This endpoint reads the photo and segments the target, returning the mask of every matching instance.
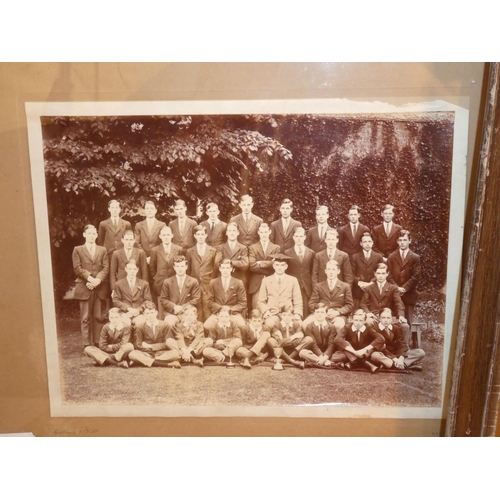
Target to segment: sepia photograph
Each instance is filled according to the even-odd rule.
[[[464,216],[468,110],[441,100],[416,105],[325,99],[321,100],[26,103],[51,409],[51,416],[246,416],[443,418],[445,382],[457,301]]]

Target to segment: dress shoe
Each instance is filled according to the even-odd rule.
[[[377,366],[376,366],[368,361],[364,361],[364,366],[368,368],[373,375],[376,371],[378,371],[379,367]]]
[[[261,353],[260,355],[256,357],[253,361],[253,364],[257,364],[261,363],[267,359],[268,355],[268,353]]]
[[[129,367],[128,363],[126,363],[128,362],[124,360],[117,363],[119,364],[116,366],[120,366],[119,367],[128,369]]]
[[[414,364],[408,368],[410,369],[408,370],[420,372],[422,371],[422,366],[419,364]]]
[[[252,367],[248,358],[244,358],[240,363],[241,366],[247,369],[251,369]]]
[[[293,365],[303,370],[304,368],[305,370],[305,363],[304,361],[300,361],[292,360],[293,361]]]
[[[192,364],[201,368],[203,368],[203,358],[199,359],[193,358],[192,363]]]
[[[352,368],[352,366],[350,362],[345,362],[344,364],[343,362],[344,368],[344,369],[351,370]]]
[[[174,361],[168,364],[168,366],[172,368],[179,369],[181,368],[181,364],[177,361]]]

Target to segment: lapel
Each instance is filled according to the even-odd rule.
[[[339,294],[341,290],[341,288],[338,282],[337,280],[337,282],[332,292],[331,291],[331,296],[332,298]]]
[[[348,239],[352,242],[355,240],[355,235],[353,238],[352,230],[350,222],[346,227],[345,234],[347,234]],[[359,223],[357,228],[356,235],[359,230]]]
[[[226,255],[229,255],[232,259],[237,252],[238,252],[239,248],[239,243],[235,241],[234,250],[232,252],[228,241],[224,245],[224,247]]]
[[[116,328],[113,330],[110,329],[110,340],[114,341],[112,342],[116,341],[117,338],[119,333],[117,329]]]
[[[118,219],[118,221],[116,227],[116,229],[112,221],[111,216],[106,222],[109,229],[115,236],[119,233],[121,219]]]
[[[257,220],[256,216],[252,214],[248,225],[248,231],[246,232],[250,233],[254,228],[258,221]],[[243,218],[243,223],[245,226],[245,222]]]
[[[401,268],[405,266],[405,261],[403,260],[399,249],[397,251],[396,249],[397,255],[397,259],[400,264]],[[409,254],[409,250],[408,252],[406,262],[408,262]]]
[[[94,257],[92,257],[85,244],[83,246],[83,250],[84,252],[92,262],[94,262],[98,255],[98,250],[97,245],[94,253]]]
[[[321,286],[326,296],[330,297],[331,295],[330,290],[328,284],[328,280],[327,280],[323,282],[322,282]]]

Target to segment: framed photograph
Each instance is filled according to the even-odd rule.
[[[410,97],[396,105],[376,100],[316,99],[106,102],[26,102],[26,110],[39,265],[51,417],[273,417],[445,419],[446,388],[454,322],[456,318],[465,210],[469,109],[442,99],[414,104]],[[82,297],[75,293],[75,249],[86,244],[86,226],[94,227],[98,248],[102,246],[99,225],[111,217],[110,201],[119,202],[119,216],[133,231],[147,217],[146,202],[154,201],[155,218],[168,227],[176,218],[176,200],[184,201],[188,217],[198,225],[207,219],[207,204],[216,203],[221,221],[228,223],[242,212],[242,199],[251,200],[253,214],[271,227],[285,215],[280,210],[286,198],[293,219],[304,228],[304,235],[320,223],[317,208],[324,207],[337,239],[334,250],[351,244],[342,276],[353,294],[353,304],[345,315],[345,328],[354,328],[353,311],[367,304],[365,286],[377,287],[376,272],[368,281],[353,262],[354,255],[365,250],[361,243],[365,231],[374,245],[367,250],[379,254],[390,272],[380,283],[394,286],[405,313],[400,314],[395,301],[393,324],[407,326],[411,352],[418,353],[418,364],[396,368],[395,362],[371,373],[369,365],[343,362],[316,365],[300,350],[293,364],[285,363],[285,370],[275,370],[274,351],[266,344],[268,358],[248,369],[238,364],[230,371],[223,362],[171,369],[167,366],[138,367],[94,366],[93,359],[84,354],[85,341],[82,335]],[[404,282],[399,282],[393,259],[400,258],[404,268],[408,254],[418,261]],[[396,244],[385,248],[376,235],[384,229]],[[355,206],[356,223],[364,228],[360,236],[353,230],[349,216]],[[109,296],[99,321],[105,325],[107,309],[117,298]],[[312,288],[324,279],[311,266]],[[144,279],[153,288],[149,254]],[[96,286],[110,279],[111,258],[106,254],[108,270]],[[398,244],[401,230],[405,231],[403,248]],[[317,247],[312,260],[325,248]],[[381,313],[368,305],[368,313]],[[337,343],[332,351],[342,352]]]

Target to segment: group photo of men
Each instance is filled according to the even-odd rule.
[[[351,114],[79,116],[41,116],[56,331],[57,355],[62,400],[69,404],[85,405],[262,406],[341,403],[378,406],[439,406],[441,400],[453,134],[453,113],[421,112],[410,114]]]

